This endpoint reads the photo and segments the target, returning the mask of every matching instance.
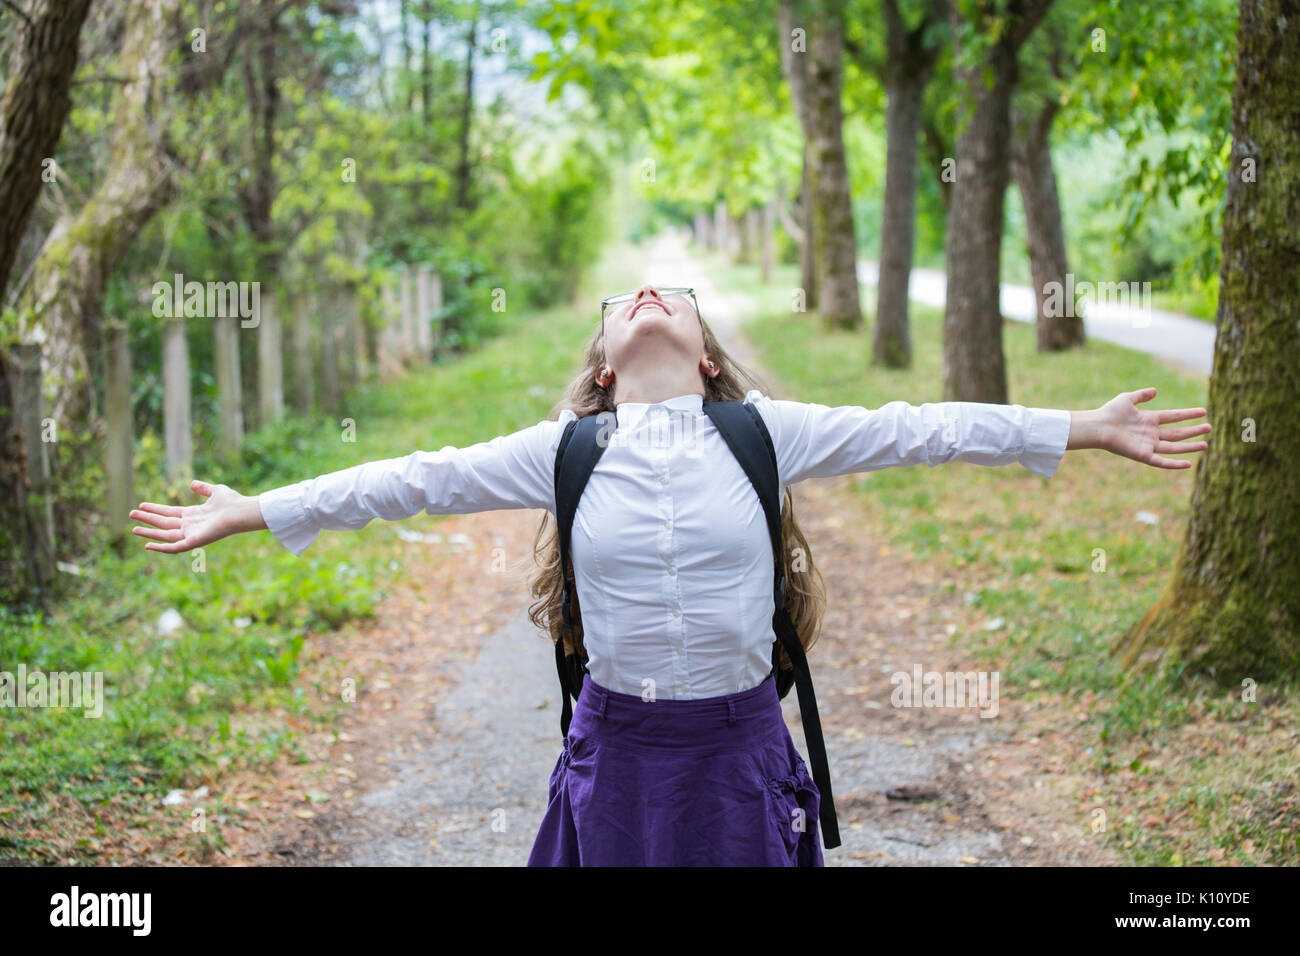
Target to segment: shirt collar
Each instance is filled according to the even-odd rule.
[[[697,412],[702,411],[703,396],[697,393],[693,393],[673,397],[657,403],[621,402],[616,406],[617,428],[632,428],[653,408],[662,407],[671,410],[693,411]]]

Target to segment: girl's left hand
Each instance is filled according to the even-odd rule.
[[[1151,400],[1157,393],[1157,388],[1150,387],[1120,394],[1096,411],[1098,447],[1124,457],[1155,467],[1167,469],[1185,469],[1192,466],[1193,461],[1167,458],[1162,455],[1204,451],[1209,445],[1204,441],[1190,442],[1186,440],[1210,433],[1212,426],[1208,423],[1174,428],[1162,427],[1206,416],[1205,408],[1195,408],[1159,411],[1138,409],[1137,405]]]

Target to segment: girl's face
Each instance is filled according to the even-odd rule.
[[[665,352],[680,354],[683,362],[692,366],[698,363],[704,354],[704,341],[701,323],[689,296],[678,294],[664,296],[652,285],[647,284],[639,288],[632,299],[609,306],[605,312],[603,327],[606,364],[616,370],[625,367],[641,347],[663,360]]]

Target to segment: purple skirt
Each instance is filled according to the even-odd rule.
[[[823,866],[818,826],[819,793],[787,729],[772,675],[758,685],[740,693],[701,699],[644,701],[640,697],[607,690],[587,677],[577,701],[569,732],[550,778],[548,807],[527,863],[531,866]]]

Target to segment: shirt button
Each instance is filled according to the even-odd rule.
[[[670,565],[667,569],[668,575],[672,576],[676,574],[676,568]]]
[[[662,485],[668,485],[668,478],[665,476],[661,476],[659,479],[659,483]]]
[[[671,611],[672,617],[676,618],[680,616],[680,610],[674,607]]]
[[[671,528],[671,522],[668,518],[663,521],[663,528],[667,529]]]

